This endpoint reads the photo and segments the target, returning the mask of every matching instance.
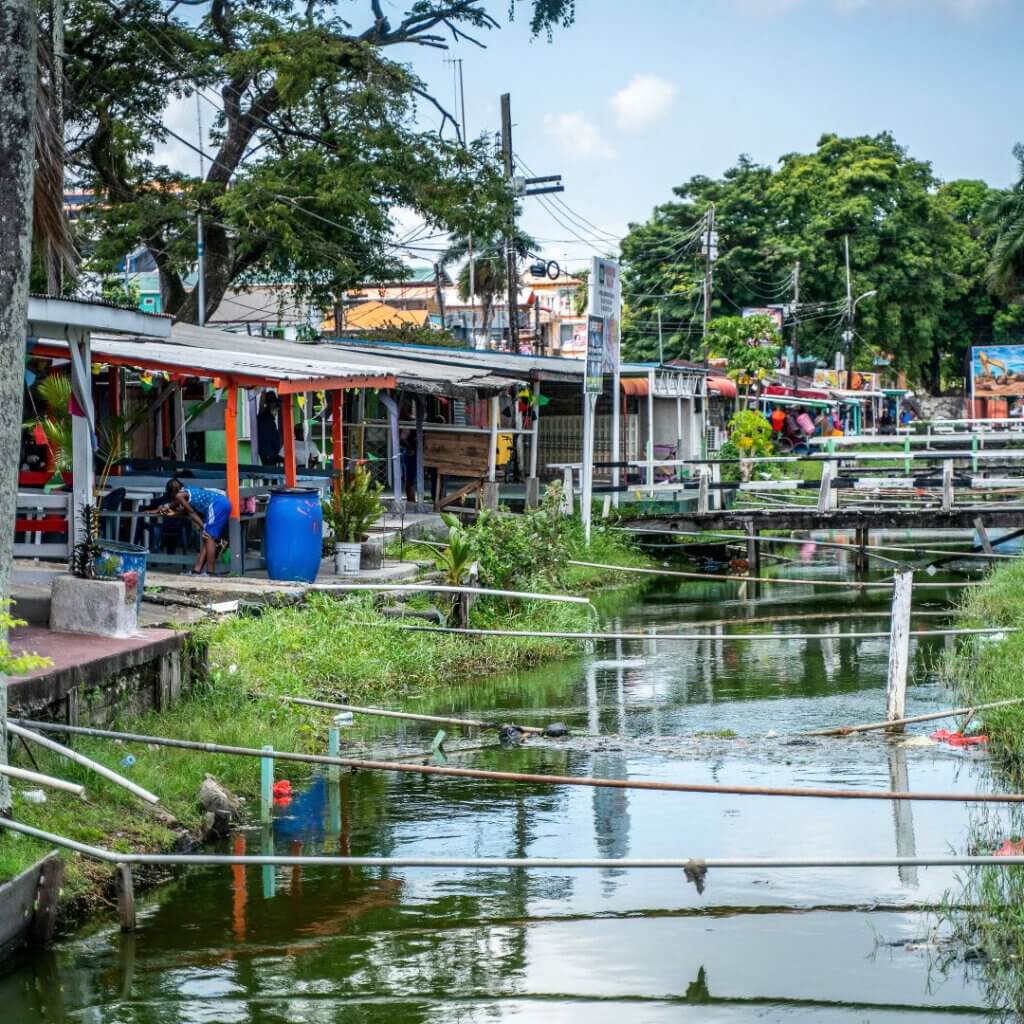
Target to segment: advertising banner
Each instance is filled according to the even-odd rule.
[[[855,371],[849,372],[849,382],[847,382],[847,372],[843,370],[817,368],[814,372],[814,383],[819,386],[846,390],[861,391],[879,391],[880,377],[878,373]]]
[[[986,345],[971,348],[971,389],[973,394],[980,398],[989,397],[1011,397],[1024,396],[1024,345]]]
[[[588,316],[588,325],[587,350],[584,384],[584,393],[589,394],[600,394],[603,389],[603,377],[605,361],[606,321],[600,316]]]
[[[619,355],[619,339],[621,312],[621,277],[619,265],[614,261],[595,257],[592,262],[588,293],[588,315],[603,319],[605,336],[604,347],[604,369],[613,373],[618,365]]]

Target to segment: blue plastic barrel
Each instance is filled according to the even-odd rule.
[[[307,582],[313,582],[319,570],[322,554],[323,522],[319,491],[314,488],[286,487],[272,490],[265,523],[264,555],[268,577],[273,580]]]
[[[99,578],[110,579],[119,579],[124,582],[126,601],[135,601],[137,611],[141,605],[144,589],[148,549],[142,546],[109,540],[100,539],[98,543],[100,551],[96,559],[96,573]]]

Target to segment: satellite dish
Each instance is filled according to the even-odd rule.
[[[553,260],[549,260],[546,265],[546,270],[548,278],[552,280],[557,280],[561,273],[561,269],[558,263]]]

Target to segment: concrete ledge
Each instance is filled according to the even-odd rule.
[[[8,697],[12,714],[62,719],[72,723],[106,724],[122,711],[140,712],[169,705],[189,687],[194,676],[203,671],[204,653],[188,643],[186,634],[164,629],[152,629],[137,637],[117,638],[77,633],[59,633],[32,627],[19,627],[10,632],[10,646],[17,653],[34,652],[52,658],[53,665],[8,680]]]
[[[137,614],[135,602],[126,602],[124,582],[116,580],[82,579],[69,575],[61,575],[54,579],[52,585],[50,615],[50,629],[59,632],[81,633],[115,637],[128,637],[137,630]]]

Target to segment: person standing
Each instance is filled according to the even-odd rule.
[[[277,416],[279,405],[276,395],[270,392],[264,394],[257,417],[257,449],[261,464],[273,466],[281,463],[280,451],[282,444],[281,434]]]

